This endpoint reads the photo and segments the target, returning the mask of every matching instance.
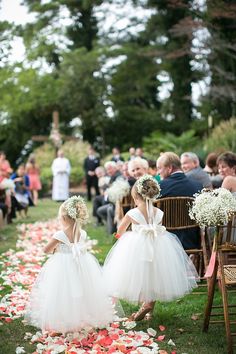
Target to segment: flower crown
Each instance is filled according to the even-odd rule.
[[[154,179],[152,175],[146,174],[145,174],[137,180],[136,184],[137,192],[144,198],[152,199],[154,200],[158,198],[160,194],[160,186],[158,182]],[[147,181],[149,180],[153,181],[156,185],[157,189],[157,194],[150,198],[147,197],[147,193],[144,193],[144,189],[143,191],[145,181]]]
[[[75,220],[78,220],[82,223],[80,224],[85,224],[87,221],[89,217],[87,207],[84,200],[81,196],[75,196],[71,197],[64,202],[64,207],[66,211],[68,216]]]

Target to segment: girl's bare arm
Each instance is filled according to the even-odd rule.
[[[44,252],[47,253],[53,253],[53,252],[56,248],[58,244],[61,241],[55,240],[57,239],[52,239],[44,248]]]
[[[120,235],[122,235],[127,229],[131,222],[131,218],[126,214],[122,220],[117,230],[117,233]]]

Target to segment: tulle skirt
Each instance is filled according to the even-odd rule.
[[[57,331],[62,333],[79,331],[81,328],[90,327],[96,327],[100,328],[104,327],[114,320],[114,307],[111,302],[106,293],[102,277],[101,269],[95,257],[88,253],[80,256],[77,263],[72,257],[72,253],[55,253],[45,264],[40,273],[32,289],[29,303],[25,316],[26,322],[43,330]]]
[[[124,299],[134,303],[154,301],[154,300],[169,301],[179,298],[188,293],[197,285],[196,280],[198,279],[198,275],[192,262],[186,254],[180,242],[176,236],[166,231],[162,234],[155,237],[144,235],[131,231],[124,233],[108,254],[104,266],[104,278],[107,285],[109,294],[120,299]]]

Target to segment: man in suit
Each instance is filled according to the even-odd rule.
[[[120,149],[118,147],[114,147],[112,150],[112,156],[111,161],[116,162],[116,163],[120,161],[124,161],[124,159],[121,155],[120,153]]]
[[[85,158],[84,163],[84,169],[86,178],[87,196],[88,201],[92,200],[91,199],[91,188],[94,187],[97,196],[98,195],[100,194],[98,184],[98,179],[95,170],[100,164],[100,160],[99,159],[96,155],[95,151],[91,145],[88,150],[88,156]]]
[[[165,152],[158,158],[157,163],[157,169],[162,179],[160,183],[161,191],[161,198],[168,197],[187,196],[192,197],[193,195],[201,190],[203,186],[199,183],[186,177],[181,168],[181,163],[179,157],[175,153],[171,152]],[[198,248],[200,245],[200,240],[199,229],[191,228],[190,229],[180,230],[173,230],[173,233],[177,235],[182,244],[185,249]]]

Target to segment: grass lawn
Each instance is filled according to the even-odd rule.
[[[165,334],[165,340],[159,344],[161,349],[165,349],[169,353],[175,350],[179,354],[222,354],[227,353],[226,348],[225,330],[223,324],[211,326],[208,334],[202,332],[202,326],[204,306],[206,299],[206,295],[198,295],[193,293],[177,301],[166,303],[156,303],[154,315],[153,319],[149,322],[140,322],[134,330],[141,330],[146,331],[149,326],[159,331],[157,335]],[[30,223],[47,220],[56,217],[58,208],[60,204],[47,199],[42,199],[37,207],[33,207],[29,209],[29,216],[25,219],[17,220],[0,231],[0,252],[1,254],[10,248],[14,249],[17,238],[17,232],[16,227],[23,222]],[[25,332],[37,332],[33,327],[24,326],[20,320],[17,320],[0,326],[0,354],[14,354],[16,346],[24,346],[26,353],[31,353],[35,350],[32,345],[24,339]],[[104,227],[94,227],[92,219],[91,222],[86,228],[90,238],[99,240],[96,248],[98,251],[97,257],[100,263],[103,263],[105,257],[114,242],[111,237],[107,235]],[[131,314],[138,307],[122,302],[124,310],[127,315]],[[176,344],[176,348],[166,344],[170,338]],[[165,326],[166,330],[162,333],[158,328],[159,324]]]

